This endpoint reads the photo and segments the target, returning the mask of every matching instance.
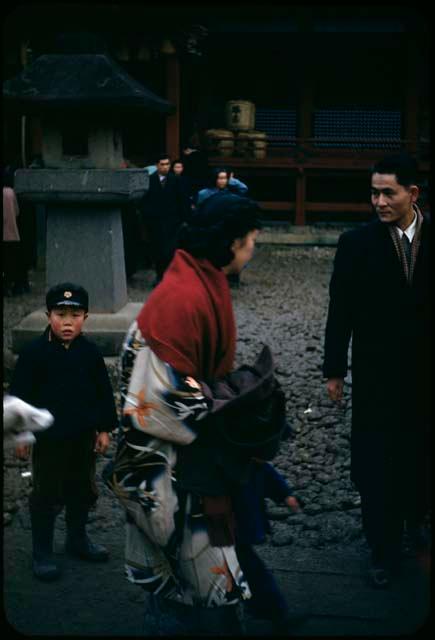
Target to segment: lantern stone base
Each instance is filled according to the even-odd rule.
[[[115,313],[90,313],[84,325],[84,335],[97,344],[103,356],[119,356],[123,340],[130,325],[136,318],[142,306],[142,303],[128,303]],[[41,308],[25,317],[19,325],[12,330],[12,351],[17,353],[31,340],[41,335],[47,325],[47,318],[45,312],[45,308]]]

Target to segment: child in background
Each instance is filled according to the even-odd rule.
[[[253,546],[264,542],[266,534],[270,532],[270,526],[266,513],[265,498],[270,498],[278,504],[285,503],[292,512],[299,512],[301,508],[298,500],[293,494],[292,490],[286,481],[271,464],[253,457],[253,466],[248,483],[242,486],[233,498],[236,532],[236,553],[242,570],[251,590],[252,597],[248,604],[255,617],[268,619],[272,621],[275,633],[287,635],[295,625],[303,621],[305,616],[296,616],[291,614],[287,603],[276,582],[274,576],[255,552]]]

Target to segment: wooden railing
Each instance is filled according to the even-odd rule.
[[[329,201],[315,202],[306,200],[307,182],[311,177],[336,173],[344,171],[367,172],[374,162],[388,154],[402,149],[413,150],[419,161],[419,170],[423,175],[429,173],[429,141],[382,138],[373,139],[363,138],[319,138],[291,138],[292,145],[287,147],[268,145],[266,158],[258,159],[234,155],[228,157],[216,156],[208,158],[210,166],[228,165],[236,170],[243,169],[246,176],[271,175],[271,170],[277,170],[277,174],[284,180],[291,177],[295,182],[295,200],[259,201],[260,206],[265,210],[274,211],[287,211],[294,216],[294,222],[298,225],[305,224],[306,212],[319,213],[360,213],[365,215],[371,212],[370,203]],[[337,143],[349,145],[345,147],[333,147]],[[392,146],[379,148],[380,144]],[[366,145],[357,148],[351,145]]]

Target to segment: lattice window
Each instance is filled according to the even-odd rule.
[[[286,109],[256,108],[255,129],[266,133],[268,137],[268,144],[280,147],[295,145],[296,129],[296,110]]]
[[[317,147],[366,148],[395,149],[399,148],[400,144],[402,123],[401,112],[396,110],[330,109],[319,109],[314,112],[314,137],[323,139],[313,144]]]

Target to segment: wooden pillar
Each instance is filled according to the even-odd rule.
[[[305,225],[305,211],[306,189],[306,175],[304,169],[299,166],[298,171],[296,178],[296,200],[295,225]]]
[[[180,153],[180,67],[178,58],[176,54],[167,55],[167,68],[166,79],[167,87],[166,94],[167,100],[171,102],[175,107],[175,112],[167,117],[166,122],[166,150],[172,160],[178,158]]]
[[[312,29],[311,19],[305,16],[301,24],[301,29],[306,35],[308,53],[303,57],[302,68],[302,76],[304,80],[301,84],[301,91],[299,96],[298,113],[299,126],[298,127],[300,161],[303,163],[312,146],[311,139],[313,134],[312,127],[314,103],[314,87],[316,66],[313,60],[313,54],[310,49],[310,45],[314,40]],[[295,225],[305,225],[306,178],[306,174],[303,167],[299,166],[296,178],[296,198]]]
[[[405,101],[405,138],[407,142],[406,146],[409,153],[415,154],[417,150],[418,129],[419,109],[419,97],[418,74],[418,57],[416,53],[415,41],[411,38],[408,44],[407,51],[407,79]]]

